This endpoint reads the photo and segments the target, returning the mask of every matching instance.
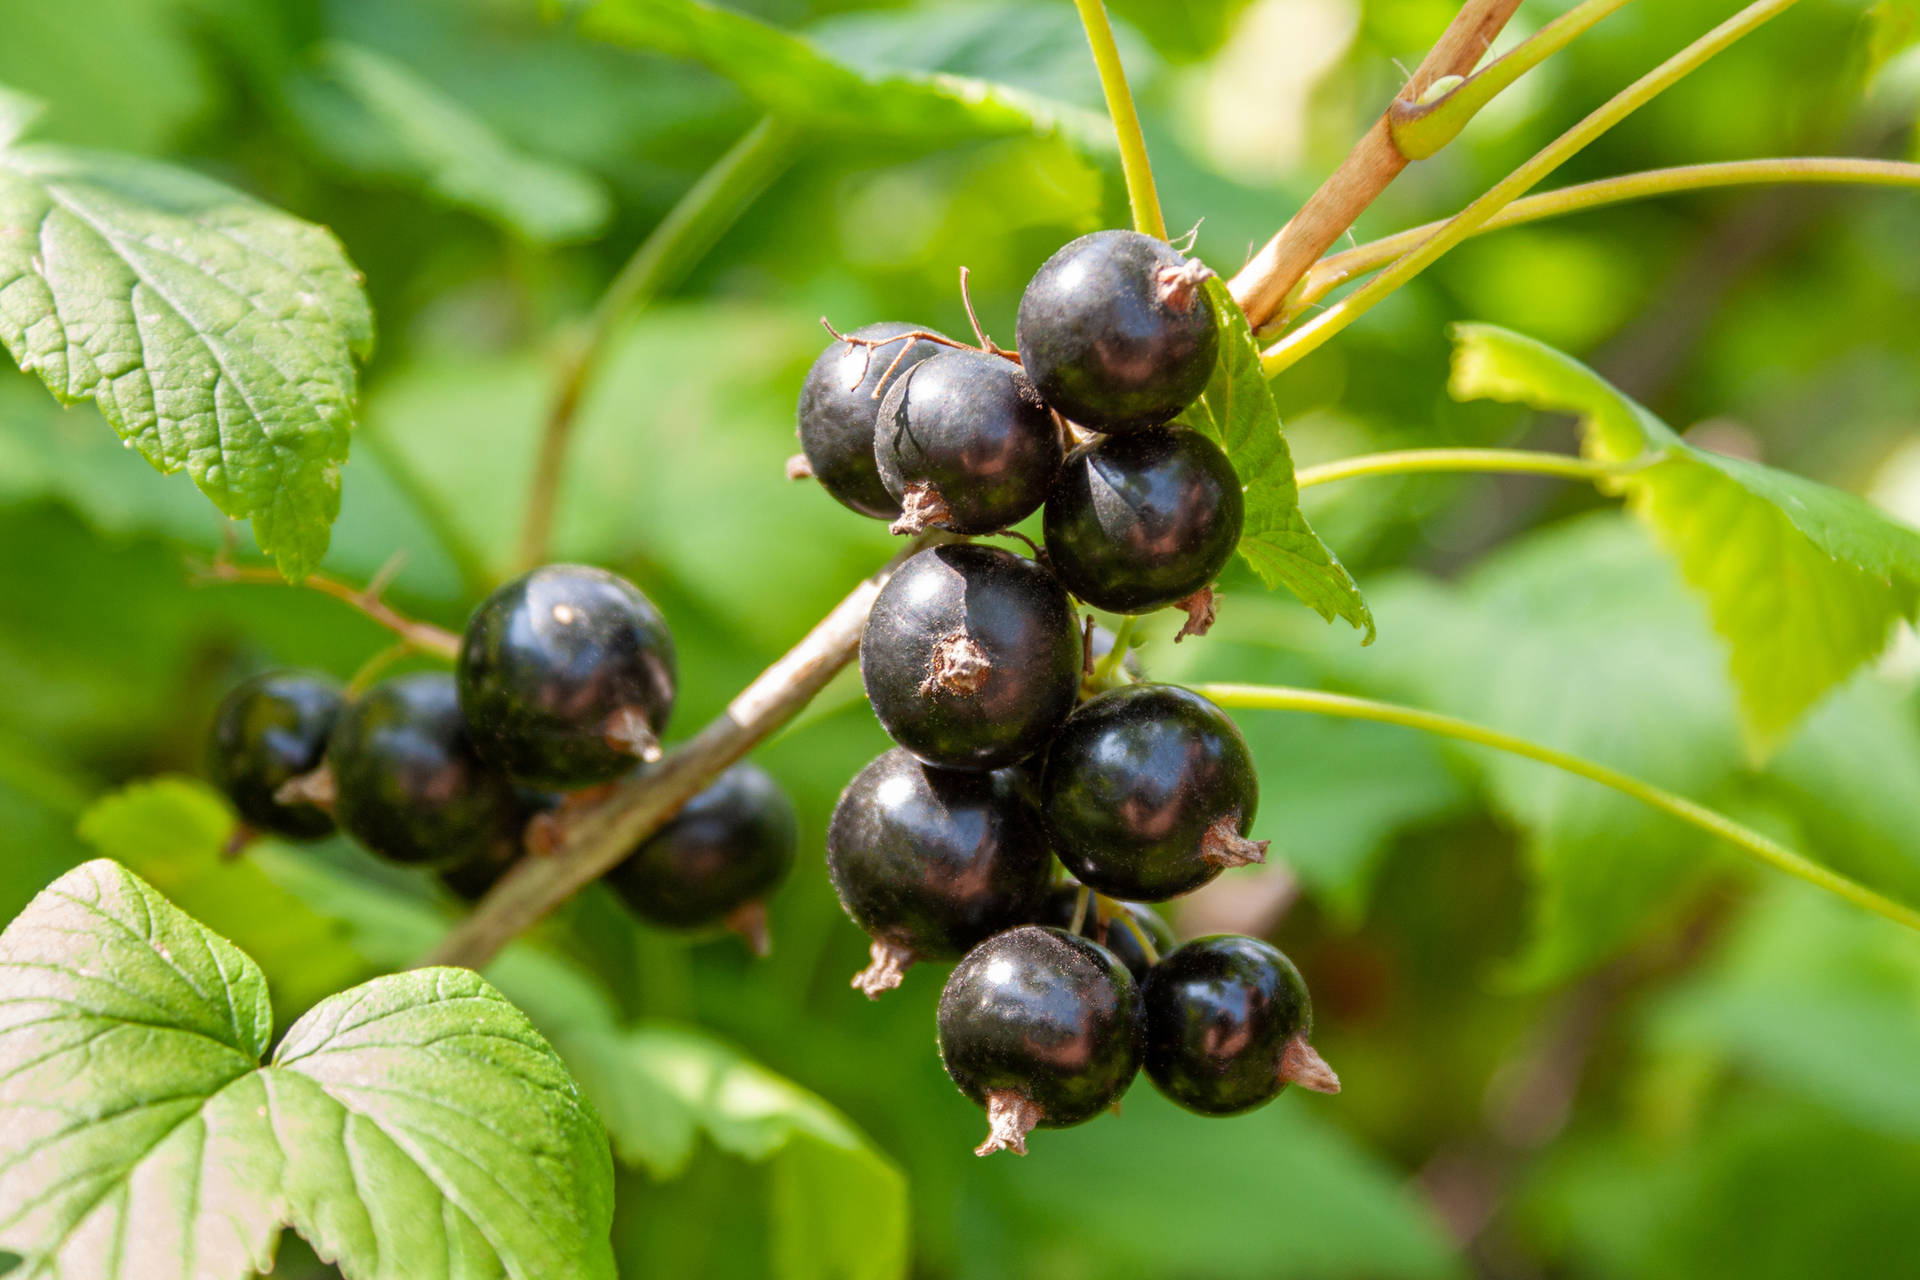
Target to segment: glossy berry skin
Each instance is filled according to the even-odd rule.
[[[995,769],[1015,763],[1042,747],[1076,703],[1083,651],[1073,605],[1056,579],[1038,564],[992,546],[958,545],[927,549],[905,562],[876,597],[859,648],[862,679],[875,714],[894,741],[927,762],[955,769]]]
[[[304,801],[283,805],[275,795],[284,784],[321,766],[328,740],[345,703],[340,685],[326,675],[300,671],[274,671],[255,676],[235,687],[219,705],[211,731],[207,759],[210,778],[228,797],[245,822],[256,829],[296,840],[318,839],[333,832],[335,825],[331,814]]]
[[[561,564],[539,568],[499,588],[477,608],[467,626],[458,661],[460,703],[483,755],[522,783],[556,789],[573,789],[613,780],[632,768],[636,757],[657,754],[657,738],[668,722],[676,692],[676,653],[665,619],[651,601],[627,580],[595,567]]]
[[[1037,1109],[1009,1142],[995,1114],[994,1136],[981,1153],[1004,1146],[1023,1151],[1026,1128],[1063,1128],[1083,1123],[1113,1106],[1131,1083],[1142,1060],[1137,995],[1132,975],[1111,953],[1091,941],[1052,927],[1026,926],[994,936],[969,952],[948,978],[937,1010],[938,1045],[948,1074],[967,1097],[996,1113],[995,1095],[1016,1095]]]
[[[970,535],[991,533],[1013,525],[1040,508],[1062,467],[1064,447],[1060,430],[1024,373],[1007,359],[971,350],[951,350],[932,356],[896,380],[880,409],[873,446],[880,476],[889,494],[915,512],[908,490],[919,487],[937,494],[938,504],[916,527],[895,526],[898,532],[916,532],[918,527],[935,527]]]
[[[523,852],[522,841],[515,839],[495,843],[473,857],[438,870],[434,877],[455,897],[468,904],[477,904],[517,861]],[[535,816],[558,809],[562,798],[559,794],[515,787],[514,792],[515,814],[511,824],[514,831],[524,833]]]
[[[1050,886],[1051,864],[1043,821],[1011,771],[984,773],[928,768],[904,750],[893,749],[874,760],[853,779],[839,799],[828,827],[827,856],[829,875],[844,910],[870,937],[903,953],[903,960],[953,959],[999,930],[1033,919]]]
[[[502,856],[501,845],[518,846],[521,811],[508,778],[478,756],[462,715],[453,676],[439,671],[403,675],[377,684],[345,710],[331,738],[327,755],[336,790],[335,817],[343,831],[377,855],[402,864],[448,867],[475,859]]]
[[[1076,423],[1101,432],[1118,432],[1158,425],[1172,419],[1204,390],[1215,365],[1219,342],[1215,317],[1198,279],[1204,271],[1163,241],[1128,230],[1107,230],[1084,236],[1063,247],[1040,268],[1025,290],[1018,312],[1018,347],[1024,368],[1049,406]]]
[[[1191,691],[1168,685],[1137,684],[1100,694],[1080,706],[1055,736],[1042,774],[1041,798],[1059,859],[1080,882],[1112,897],[1153,903],[1186,893],[1213,879],[1224,866],[1259,858],[1242,848],[1257,806],[1258,785],[1252,755],[1237,727],[1219,708]]]
[[[1115,613],[1141,613],[1175,604],[1209,585],[1231,557],[1243,528],[1244,499],[1240,481],[1224,452],[1208,438],[1191,430],[1158,428],[1096,439],[1071,453],[1044,511],[1045,543],[1053,570],[1072,594],[1093,607]]]
[[[926,339],[912,339],[874,347],[834,340],[815,361],[803,383],[797,410],[798,433],[805,457],[815,477],[832,497],[853,511],[889,521],[900,515],[900,505],[881,481],[874,455],[875,425],[885,393],[912,366],[949,348]],[[848,336],[879,341],[925,330],[911,324],[889,322],[866,325]]]
[[[729,913],[768,894],[784,880],[793,865],[798,841],[798,821],[792,802],[776,781],[755,764],[735,764],[685,805],[678,815],[606,876],[606,882],[636,915],[651,923],[675,929],[697,929],[719,924]]]
[[[1078,934],[1102,945],[1121,962],[1138,982],[1143,982],[1154,963],[1147,955],[1132,930],[1117,916],[1110,919],[1103,933],[1093,904],[1089,903]],[[1033,923],[1072,931],[1072,923],[1078,907],[1079,887],[1070,884],[1054,886]],[[1165,956],[1178,944],[1171,927],[1160,914],[1140,903],[1121,903],[1121,907],[1150,939],[1158,956]]]
[[[1266,942],[1237,935],[1216,935],[1192,940],[1165,956],[1144,983],[1145,1068],[1159,1091],[1190,1111],[1212,1116],[1233,1115],[1262,1106],[1278,1095],[1286,1085],[1282,1059],[1290,1042],[1311,1032],[1311,1003],[1305,982],[1289,958]]]

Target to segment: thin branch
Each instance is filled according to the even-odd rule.
[[[1487,747],[1538,761],[1613,789],[1734,844],[1755,859],[1904,926],[1920,932],[1920,911],[1896,902],[1705,806],[1609,767],[1533,741],[1439,713],[1351,696],[1288,687],[1221,684],[1197,686],[1196,691],[1221,706],[1293,711],[1393,724]]]
[[[840,602],[805,638],[737,695],[722,714],[637,779],[623,784],[603,802],[568,817],[558,848],[549,855],[524,857],[421,963],[482,968],[515,937],[620,862],[716,776],[800,711],[857,653],[860,636],[873,601],[895,567],[920,549],[947,538],[932,534],[913,543]]]
[[[1167,239],[1167,229],[1156,190],[1142,130],[1103,0],[1075,0],[1091,49],[1116,134],[1136,230],[1162,240]]]
[[[435,625],[407,617],[385,603],[382,594],[385,583],[375,583],[362,588],[317,573],[302,580],[298,586],[319,592],[341,601],[360,612],[377,624],[391,631],[417,652],[451,661],[459,657],[460,637]],[[272,568],[239,566],[222,557],[199,570],[192,580],[197,584],[221,583],[230,584],[293,585]]]
[[[1629,474],[1659,460],[1659,454],[1622,464],[1599,462],[1569,455],[1529,450],[1462,448],[1432,448],[1365,454],[1301,469],[1295,477],[1300,490],[1356,477],[1419,473],[1488,473],[1549,475],[1596,482]]]
[[[1647,198],[1739,186],[1769,184],[1848,185],[1920,188],[1920,163],[1845,157],[1791,157],[1714,163],[1658,169],[1579,184],[1515,201],[1474,231],[1476,235]],[[1281,319],[1288,319],[1353,279],[1386,266],[1431,238],[1447,224],[1438,220],[1325,257],[1311,269]]]
[[[699,179],[644,240],[599,300],[583,331],[564,349],[555,383],[556,389],[544,426],[517,556],[521,568],[533,568],[547,558],[555,509],[567,451],[582,398],[618,323],[635,307],[653,299],[688,272],[795,157],[796,133],[768,116],[753,127]]]
[[[1612,127],[1740,39],[1794,5],[1798,0],[1758,0],[1629,86],[1514,171],[1421,244],[1340,303],[1293,330],[1266,351],[1263,366],[1271,378],[1316,349],[1490,221],[1495,216]]]
[[[1278,314],[1292,288],[1409,164],[1392,139],[1391,106],[1301,209],[1231,281],[1228,288],[1256,331]],[[1468,0],[1395,99],[1396,103],[1417,103],[1438,80],[1471,72],[1518,8],[1521,0]]]

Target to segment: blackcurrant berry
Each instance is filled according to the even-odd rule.
[[[326,758],[336,793],[334,814],[342,829],[374,853],[400,863],[449,866],[479,858],[505,856],[500,846],[519,843],[519,810],[510,781],[476,753],[461,711],[454,676],[440,672],[423,672],[393,678],[376,685],[344,710],[331,738]]]
[[[1018,522],[1041,507],[1060,470],[1065,453],[1060,430],[1026,376],[1007,359],[969,350],[949,350],[925,360],[895,382],[882,405],[876,426],[874,447],[880,478],[903,510],[892,531],[913,534],[931,526],[970,536],[995,532]]]
[[[1245,504],[1239,479],[1224,452],[1207,437],[1190,430],[1152,429],[1098,439],[1073,451],[1044,509],[1044,532],[1049,561],[1065,587],[1086,604],[1115,613],[1139,613],[1172,605],[1206,588],[1229,560],[1240,538]]]
[[[798,433],[809,470],[831,496],[855,512],[889,521],[900,515],[900,505],[881,481],[874,455],[875,425],[886,390],[908,369],[947,348],[926,339],[906,339],[904,335],[924,331],[905,323],[885,322],[856,329],[849,337],[867,341],[852,343],[836,339],[816,360],[804,380],[798,404]]]
[[[477,904],[518,860],[523,851],[522,840],[502,840],[468,859],[436,871],[435,878],[454,896],[469,904]],[[555,813],[565,797],[557,793],[514,787],[515,815],[511,824],[513,831],[526,832],[528,824],[540,816]]]
[[[334,820],[327,810],[306,800],[278,795],[288,783],[319,768],[344,703],[340,686],[328,676],[313,672],[277,671],[256,676],[235,687],[219,705],[210,734],[207,761],[210,778],[230,799],[244,822],[255,829],[298,840],[321,838],[334,830]]]
[[[1094,904],[1089,902],[1083,915],[1079,909],[1080,886],[1067,884],[1055,886],[1032,923],[1060,928],[1071,932],[1076,914],[1081,914],[1079,934],[1101,944],[1124,964],[1137,981],[1143,981],[1154,963],[1132,928],[1118,914],[1114,915],[1103,925]],[[1178,944],[1173,932],[1164,918],[1147,906],[1137,903],[1119,903],[1120,908],[1152,945],[1156,956],[1164,956]]]
[[[522,782],[566,790],[609,781],[633,768],[634,758],[654,759],[677,692],[675,650],[666,622],[651,601],[627,580],[599,568],[550,564],[500,587],[478,607],[467,626],[458,661],[460,701],[483,755]]]
[[[1051,864],[1042,820],[1012,772],[958,772],[928,767],[897,748],[872,761],[844,790],[831,817],[827,846],[828,872],[843,908],[872,938],[872,963],[852,984],[872,998],[899,984],[903,970],[915,961],[952,959],[999,930],[1033,919],[1049,888]]]
[[[1216,935],[1192,940],[1166,955],[1147,978],[1144,986],[1145,1068],[1160,1092],[1181,1106],[1204,1115],[1230,1115],[1250,1110],[1273,1100],[1289,1082],[1327,1094],[1340,1091],[1337,1077],[1310,1044],[1311,1002],[1301,974],[1282,952],[1261,940],[1235,935]]]
[[[1052,741],[1043,772],[1041,796],[1058,857],[1078,880],[1103,894],[1138,901],[1160,901],[1188,892],[1213,879],[1225,867],[1264,860],[1266,843],[1246,840],[1257,805],[1258,784],[1252,757],[1242,734],[1224,712],[1196,693],[1170,685],[1136,684],[1097,695],[1075,710]]]
[[[987,1110],[990,1131],[977,1156],[1005,1149],[1024,1155],[1026,1137],[1035,1127],[1062,1128],[1084,1123],[1117,1102],[1138,1071],[1141,1053],[1136,987],[1126,968],[1102,946],[1059,929],[1028,925],[994,936],[970,951],[951,974],[943,990],[937,1013],[938,1042],[947,1072],[964,1094]]]
[[[1042,747],[1076,702],[1082,663],[1082,643],[1071,602],[1056,578],[1034,562],[990,546],[960,545],[927,549],[902,564],[874,601],[860,645],[861,677],[874,712],[892,739],[927,762],[952,768],[991,769],[1013,764]]]
[[[742,934],[758,952],[767,944],[763,898],[785,879],[794,861],[798,840],[798,821],[792,802],[774,779],[752,763],[736,764],[688,802],[673,819],[605,877],[607,883],[637,916],[651,923],[674,929],[699,929],[721,924]]]
[[[1107,230],[1084,236],[1063,247],[1041,267],[1025,290],[1018,312],[1018,347],[1023,366],[1048,405],[1076,423],[1098,431],[1117,432],[1165,423],[1200,395],[1214,370],[1219,341],[1215,316],[1201,285],[1211,272],[1158,239],[1127,230]]]

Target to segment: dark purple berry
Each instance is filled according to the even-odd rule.
[[[1214,369],[1219,343],[1215,315],[1202,287],[1211,272],[1158,239],[1127,230],[1108,230],[1085,235],[1062,248],[1040,268],[1026,289],[1018,312],[1018,348],[1025,370],[1048,405],[1076,423],[1097,431],[1116,432],[1158,425],[1173,418],[1203,391]]]
[[[1082,642],[1071,601],[1056,579],[1034,562],[991,546],[963,545],[932,548],[915,555],[897,570],[875,600],[860,645],[862,682],[876,715],[893,740],[927,762],[951,768],[991,769],[1013,764],[1042,747],[1076,702],[1082,664]]]
[[[1136,684],[1097,695],[1076,709],[1051,743],[1042,777],[1041,800],[1059,859],[1079,881],[1108,896],[1139,901],[1162,901],[1200,887],[1226,867],[1264,860],[1265,843],[1247,840],[1257,803],[1258,787],[1252,756],[1236,725],[1220,709],[1199,695],[1173,685]]]
[[[914,365],[948,348],[927,339],[905,339],[904,335],[925,331],[907,323],[889,322],[866,325],[847,336],[876,342],[903,339],[874,346],[835,339],[814,362],[803,383],[798,405],[798,433],[809,470],[831,496],[855,512],[890,521],[900,515],[900,505],[881,481],[874,455],[875,425],[886,390]]]
[[[1166,956],[1147,978],[1144,986],[1145,1069],[1161,1093],[1181,1106],[1206,1116],[1232,1115],[1262,1106],[1276,1097],[1289,1082],[1328,1094],[1340,1091],[1337,1077],[1308,1042],[1312,1023],[1310,995],[1298,970],[1282,952],[1261,940],[1236,935],[1217,935],[1191,940]]]
[[[437,871],[434,877],[455,897],[468,904],[477,904],[518,861],[523,851],[523,841],[501,841],[473,857]],[[564,797],[557,793],[514,787],[515,816],[512,825],[514,830],[524,833],[537,817],[554,813],[560,806]]]
[[[345,704],[341,688],[331,677],[315,672],[275,671],[256,676],[235,687],[219,705],[210,736],[207,763],[212,781],[226,794],[245,823],[258,830],[301,841],[323,837],[334,831],[334,819],[324,807],[280,793],[291,781],[313,772],[322,765],[329,737]]]
[[[483,755],[521,782],[568,790],[610,781],[632,769],[635,758],[655,759],[676,695],[676,652],[664,618],[648,598],[625,579],[599,568],[550,564],[501,586],[476,609],[464,635],[458,666],[460,701]]]
[[[460,708],[454,677],[439,671],[399,676],[376,685],[345,709],[330,739],[327,760],[335,791],[334,814],[342,830],[373,852],[395,862],[444,867],[502,853],[501,845],[518,846],[520,813],[510,781],[476,753]]]
[[[1044,528],[1049,561],[1065,587],[1076,597],[1095,608],[1118,613],[1140,613],[1172,605],[1205,589],[1229,560],[1239,540],[1245,514],[1241,484],[1226,454],[1207,437],[1191,430],[1152,429],[1098,439],[1073,451],[1045,507]]]
[[[1041,507],[1061,469],[1064,451],[1060,430],[1026,376],[1007,359],[969,350],[950,350],[930,357],[897,380],[887,395],[877,421],[874,444],[880,478],[904,511],[892,530],[912,534],[929,527],[970,535],[991,533],[1015,524]]]
[[[1127,969],[1108,951],[1089,940],[1052,928],[1025,926],[992,937],[969,952],[951,974],[943,990],[937,1014],[938,1042],[947,1072],[964,1094],[988,1111],[990,1133],[976,1155],[1007,1149],[1025,1155],[1026,1136],[1035,1128],[1064,1128],[1083,1123],[1116,1104],[1138,1071],[1141,1054],[1136,987]]]
[[[1078,934],[1101,944],[1124,964],[1137,981],[1142,981],[1156,961],[1148,955],[1134,929],[1144,934],[1153,947],[1155,956],[1164,956],[1177,945],[1174,933],[1163,917],[1146,905],[1138,903],[1119,903],[1120,910],[1133,922],[1133,929],[1116,913],[1103,925],[1094,904],[1090,900],[1082,917]],[[1062,884],[1054,887],[1032,922],[1073,932],[1073,921],[1079,910],[1080,885]]]
[[[997,931],[1033,919],[1050,886],[1051,864],[1042,820],[1012,772],[959,772],[928,767],[897,748],[872,761],[844,790],[832,815],[826,858],[831,879],[844,910],[872,937],[872,965],[852,983],[871,997],[899,984],[902,971],[915,961],[953,959]]]
[[[784,880],[795,860],[799,826],[792,802],[776,781],[756,765],[744,763],[733,766],[686,804],[677,815],[606,876],[606,882],[637,916],[651,923],[674,929],[701,929],[722,924],[739,932],[759,951],[765,946],[765,915],[761,900]]]

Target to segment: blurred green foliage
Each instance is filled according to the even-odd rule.
[[[1276,865],[1231,876],[1174,914],[1183,928],[1251,927],[1293,953],[1316,993],[1318,1041],[1347,1089],[1215,1123],[1176,1113],[1142,1087],[1117,1118],[1037,1139],[1027,1161],[972,1159],[981,1117],[947,1083],[931,1044],[936,972],[871,1005],[845,988],[865,949],[825,885],[820,838],[837,790],[885,741],[845,679],[757,757],[793,791],[807,834],[797,875],[772,903],[776,957],[642,931],[595,890],[488,972],[632,1116],[607,1115],[623,1158],[615,1241],[624,1275],[882,1275],[976,1277],[1887,1276],[1920,1251],[1920,947],[1891,927],[1749,870],[1698,835],[1546,769],[1375,727],[1246,712]],[[8,8],[0,80],[49,102],[36,136],[170,160],[335,229],[365,277],[379,323],[326,571],[362,582],[400,552],[395,603],[452,627],[511,553],[558,347],[644,234],[781,93],[727,78],[724,41],[666,55],[599,41],[516,0],[78,0]],[[789,169],[672,295],[623,324],[585,403],[564,486],[555,551],[627,572],[668,612],[683,654],[682,732],[698,725],[890,550],[884,530],[781,478],[799,377],[835,324],[901,317],[964,333],[960,265],[986,328],[1004,342],[1027,274],[1066,237],[1126,217],[1113,161],[1080,127],[1101,101],[1068,4],[736,0],[729,8],[805,37],[846,66]],[[1217,633],[1174,650],[1156,619],[1145,664],[1167,678],[1290,681],[1413,701],[1575,749],[1717,805],[1894,894],[1920,899],[1920,664],[1911,641],[1822,703],[1764,766],[1750,760],[1710,616],[1644,534],[1588,490],[1552,480],[1421,477],[1355,481],[1306,494],[1307,513],[1368,594],[1381,639],[1370,649],[1235,567]],[[364,618],[310,592],[190,583],[230,531],[184,481],[158,477],[86,406],[65,410],[8,369],[0,397],[0,920],[84,857],[109,850],[259,957],[283,1021],[338,984],[409,961],[443,927],[447,904],[347,848],[262,849],[241,869],[215,866],[213,801],[184,782],[93,801],[152,774],[194,771],[211,705],[238,676],[268,664],[311,664],[347,677],[387,642]],[[1691,439],[1854,491],[1920,521],[1920,202],[1900,193],[1752,189],[1629,206],[1473,242],[1273,386],[1299,462],[1417,444],[1574,445],[1569,420],[1448,398],[1449,321],[1502,324],[1571,351]],[[1115,0],[1169,218],[1224,270],[1278,228],[1376,113],[1457,7],[1445,0]],[[1794,153],[1914,154],[1920,64],[1911,4],[1807,0],[1577,157],[1564,180],[1695,161]],[[1361,218],[1362,238],[1448,213],[1729,9],[1708,0],[1644,0],[1532,75]],[[994,80],[1014,90],[971,116],[924,72]],[[292,900],[313,918],[274,947],[245,933]],[[743,1080],[770,1110],[730,1112],[701,1081]],[[1537,28],[1569,0],[1528,0],[1514,30]],[[1042,96],[1058,130],[1007,123]],[[661,24],[690,7],[624,1]],[[324,1275],[289,1243],[282,1271]]]

